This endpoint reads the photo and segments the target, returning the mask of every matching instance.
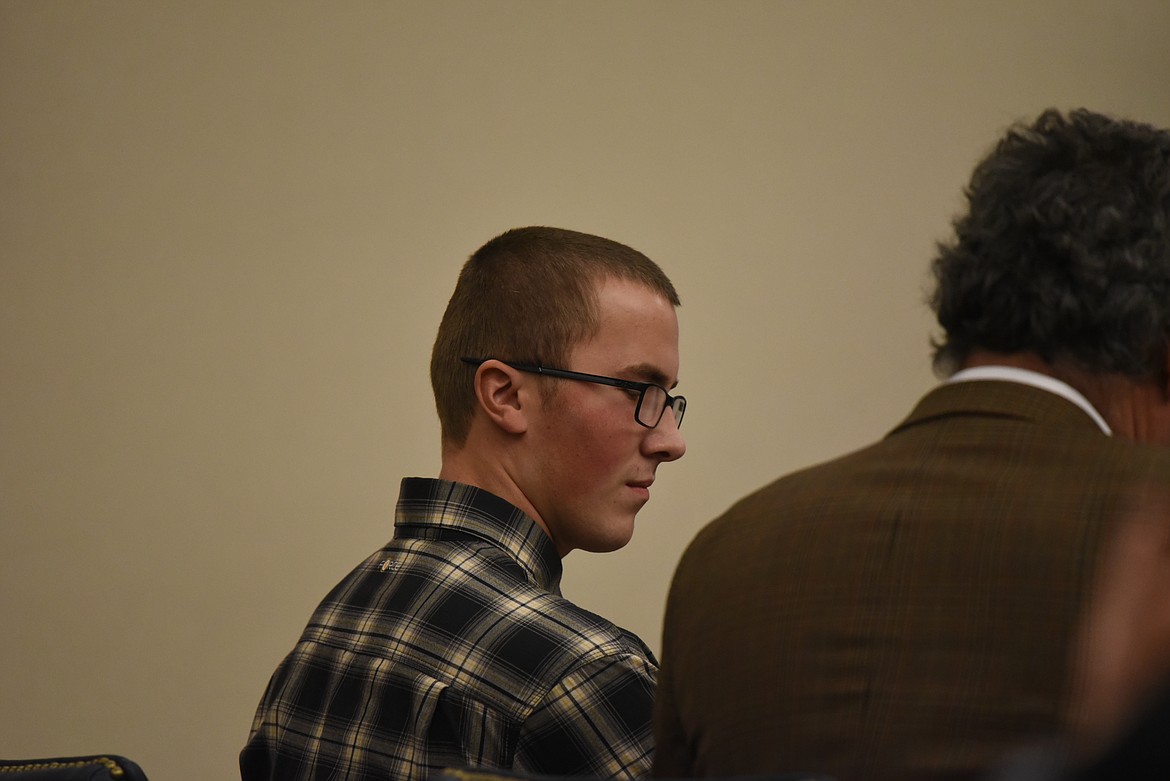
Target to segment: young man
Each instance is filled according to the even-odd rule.
[[[561,558],[572,550],[611,551],[626,545],[660,464],[683,456],[685,445],[679,431],[686,400],[671,393],[678,377],[677,293],[655,263],[630,247],[599,237],[549,227],[507,231],[478,250],[464,266],[435,341],[430,370],[443,435],[440,479],[404,478],[397,508],[394,539],[347,576],[321,603],[297,645],[273,675],[240,760],[243,779],[364,778],[420,779],[445,766],[508,768],[546,774],[634,778],[650,772],[655,658],[638,638],[561,597]]]
[[[881,441],[839,459],[783,477],[742,500],[698,534],[679,564],[668,600],[657,702],[655,775],[676,776],[816,771],[847,781],[978,779],[1006,750],[1062,728],[1071,698],[1068,659],[1099,553],[1129,502],[1149,485],[1170,485],[1170,206],[1170,132],[1092,113],[1047,111],[1032,124],[1012,127],[975,171],[968,190],[968,208],[935,262],[935,309],[943,332],[935,363],[948,377]]]

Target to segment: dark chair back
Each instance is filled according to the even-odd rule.
[[[136,763],[118,755],[108,754],[97,756],[65,757],[14,760],[0,760],[0,781],[147,781],[147,777]]]

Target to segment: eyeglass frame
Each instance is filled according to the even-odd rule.
[[[587,382],[615,387],[638,392],[638,400],[634,412],[635,422],[648,429],[655,429],[664,417],[666,408],[671,408],[675,418],[676,428],[680,428],[688,402],[682,395],[672,396],[667,389],[656,383],[635,381],[588,373],[546,367],[538,365],[516,363],[500,359],[465,357],[459,359],[464,363],[477,367],[489,360],[497,360],[507,366],[519,371],[557,378]],[[665,402],[654,424],[650,425],[639,419],[646,392],[652,386],[662,391],[665,397]],[[675,402],[681,402],[681,408],[675,409]]]

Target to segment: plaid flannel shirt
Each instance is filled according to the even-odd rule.
[[[239,757],[243,779],[423,779],[442,766],[508,768],[541,774],[588,775],[615,779],[648,776],[651,762],[653,696],[657,663],[651,651],[634,635],[562,598],[559,587],[562,566],[550,539],[529,517],[507,502],[483,490],[447,481],[408,477],[402,481],[393,540],[350,573],[319,605],[296,646],[277,668],[254,718],[251,738]]]

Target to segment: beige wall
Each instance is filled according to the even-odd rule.
[[[425,367],[434,330],[463,258],[505,227],[543,223],[602,233],[640,248],[661,263],[682,291],[682,390],[690,399],[687,458],[665,467],[630,547],[609,557],[576,553],[567,558],[566,594],[656,642],[672,565],[695,530],[738,496],[777,475],[879,437],[929,385],[929,315],[922,303],[932,242],[944,235],[971,166],[1005,124],[1046,107],[1085,105],[1170,126],[1170,5],[1163,0],[664,2],[76,2],[0,0],[0,722],[0,757],[115,750],[138,758],[155,779],[229,778],[266,679],[325,590],[388,537],[399,476],[435,474],[439,448]]]

